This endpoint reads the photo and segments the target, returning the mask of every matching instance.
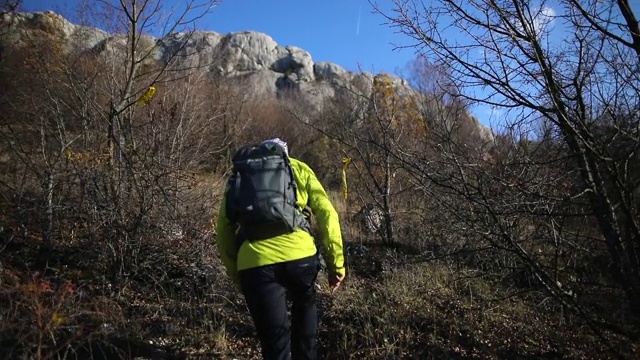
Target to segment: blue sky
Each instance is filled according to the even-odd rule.
[[[225,0],[197,25],[198,29],[223,33],[251,30],[265,33],[272,37],[279,45],[290,45],[297,46],[309,52],[315,62],[324,61],[334,62],[348,70],[357,71],[359,65],[362,70],[375,73],[384,72],[395,74],[405,69],[408,62],[415,58],[411,49],[395,50],[392,43],[401,44],[406,39],[394,33],[393,29],[382,24],[384,20],[378,15],[372,14],[371,6],[367,0],[334,0],[312,1],[274,0]],[[81,0],[25,0],[23,8],[28,11],[54,10],[64,16],[71,17]],[[175,0],[164,0],[165,6],[180,2]]]

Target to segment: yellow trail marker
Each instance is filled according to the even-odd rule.
[[[343,158],[342,181],[344,197],[346,200],[348,196],[347,179],[347,174],[346,172],[347,168],[351,161],[351,158]]]
[[[155,94],[156,90],[157,89],[153,86],[151,86],[137,101],[138,104],[145,105],[152,99]]]

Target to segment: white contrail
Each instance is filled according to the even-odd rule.
[[[361,10],[362,6],[360,6],[358,13],[357,24],[356,31],[356,35],[359,35],[360,26],[361,16]]]

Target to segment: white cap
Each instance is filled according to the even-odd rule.
[[[275,139],[271,139],[263,141],[263,143],[274,143],[280,146],[284,149],[287,156],[289,156],[288,151],[288,147],[287,143],[279,138],[273,138]]]

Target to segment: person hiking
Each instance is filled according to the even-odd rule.
[[[309,208],[316,219],[326,262],[330,289],[333,293],[343,282],[346,272],[344,261],[342,237],[338,214],[312,169],[302,161],[289,157],[287,143],[277,138],[241,148],[233,158],[234,170],[229,179],[216,224],[217,244],[220,255],[228,274],[243,293],[261,345],[263,359],[317,359],[318,323],[315,282],[320,269],[319,253],[310,230],[309,221],[303,209]],[[291,320],[288,315],[287,298],[291,300]]]

